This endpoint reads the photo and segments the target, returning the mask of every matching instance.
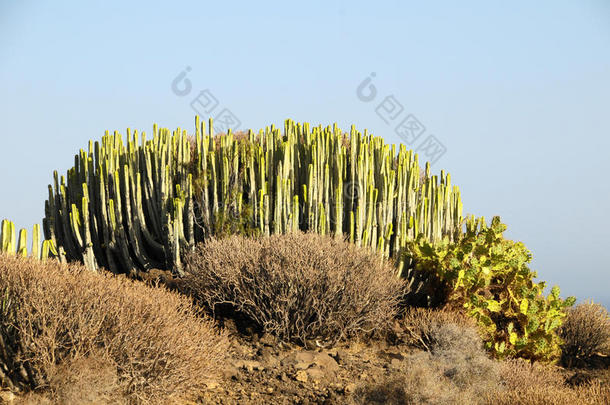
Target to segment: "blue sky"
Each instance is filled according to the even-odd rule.
[[[434,172],[445,168],[461,188],[466,212],[488,217],[500,215],[509,228],[508,237],[523,241],[534,253],[533,267],[542,279],[561,286],[563,294],[595,299],[610,307],[610,186],[608,182],[610,135],[610,3],[606,1],[529,1],[409,2],[312,1],[301,4],[285,2],[154,2],[0,1],[0,190],[0,217],[15,220],[18,226],[29,227],[42,219],[47,187],[54,169],[64,172],[73,162],[74,153],[108,129],[124,131],[128,127],[150,131],[154,121],[165,127],[193,128],[194,112],[189,103],[206,88],[219,104],[213,115],[226,107],[247,128],[258,128],[290,118],[300,121],[365,128],[393,143],[402,140],[375,110],[388,95],[403,107],[401,118],[411,113],[427,130],[420,140],[432,134],[447,150],[433,165]],[[192,92],[180,97],[170,89],[173,79],[188,66]],[[356,87],[373,72],[377,98],[368,103],[356,96]]]

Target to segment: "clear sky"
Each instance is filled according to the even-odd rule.
[[[610,186],[608,182],[610,135],[610,1],[434,1],[414,3],[405,1],[211,2],[158,2],[0,1],[0,218],[11,218],[22,228],[40,222],[53,169],[63,172],[73,164],[73,155],[91,139],[100,139],[105,129],[125,131],[127,127],[150,131],[154,121],[163,127],[192,129],[195,112],[191,104],[216,116],[227,108],[241,123],[241,127],[257,129],[273,123],[280,126],[285,118],[324,124],[336,122],[347,130],[352,123],[394,143],[403,142],[394,127],[411,114],[426,130],[413,144],[416,148],[432,134],[446,152],[433,164],[433,170],[446,169],[461,188],[465,212],[490,217],[498,214],[509,227],[508,236],[524,242],[534,253],[533,267],[545,281],[562,287],[562,294],[595,299],[610,307]],[[356,89],[373,72],[375,77],[364,89],[373,99],[369,101]],[[172,90],[172,81],[184,70],[191,89],[182,81]]]

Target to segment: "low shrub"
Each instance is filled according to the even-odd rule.
[[[422,350],[430,351],[432,346],[436,344],[435,337],[435,333],[438,327],[442,325],[455,325],[464,328],[474,328],[476,324],[474,320],[459,312],[446,310],[412,307],[408,307],[400,318],[398,331],[402,334],[401,338],[401,342]],[[476,337],[479,342],[481,338]]]
[[[480,346],[471,344],[477,340],[472,332],[454,325],[447,327],[439,327],[435,333],[437,343],[430,352],[418,351],[409,356],[404,366],[378,383],[364,383],[359,386],[353,396],[354,402],[358,404],[385,404],[394,405],[413,404],[448,405],[453,404],[476,405],[571,405],[576,404],[589,405],[610,404],[610,387],[607,380],[594,379],[587,383],[573,387],[566,383],[566,373],[559,367],[549,364],[519,359],[498,361],[487,358]],[[461,332],[472,338],[460,336]]]
[[[341,339],[383,329],[395,316],[404,283],[396,277],[394,266],[367,248],[359,248],[347,242],[316,234],[298,232],[261,238],[234,236],[223,239],[213,239],[200,246],[188,257],[185,277],[179,284],[182,291],[192,295],[201,303],[213,311],[219,310],[219,305],[225,304],[252,320],[265,332],[273,334],[283,340],[306,344],[315,340],[327,347]]]
[[[211,321],[196,317],[192,302],[187,298],[160,288],[151,288],[139,283],[110,275],[94,273],[81,266],[66,266],[54,261],[43,264],[34,260],[0,255],[0,290],[2,294],[0,321],[0,376],[4,385],[16,390],[36,390],[49,392],[53,395],[73,395],[63,391],[67,367],[77,371],[77,366],[87,359],[91,362],[104,365],[104,374],[113,367],[116,374],[116,387],[112,373],[102,375],[100,380],[111,388],[89,387],[90,392],[101,388],[103,395],[115,395],[114,388],[119,387],[130,401],[149,401],[165,399],[173,395],[177,396],[188,395],[199,388],[220,369],[228,348],[228,339],[216,331]]]
[[[49,389],[44,395],[51,403],[62,404],[96,405],[101,404],[129,404],[129,397],[125,395],[126,387],[126,382],[121,382],[118,375],[116,364],[102,355],[91,354],[86,357],[69,359],[56,367],[49,377]]]
[[[405,366],[380,384],[366,384],[358,388],[355,395],[356,402],[362,403],[395,404],[476,404],[488,391],[498,389],[500,381],[499,364],[488,357],[476,329],[451,323],[444,324],[432,322],[429,328],[430,351],[418,351],[408,357]]]
[[[560,368],[552,365],[528,362],[522,359],[512,359],[514,360],[500,362],[500,370],[503,389],[493,390],[484,395],[482,403],[489,405],[571,405],[575,404],[592,405],[606,404],[610,403],[610,386],[598,380],[579,386],[571,387],[566,384],[565,377]]]
[[[531,259],[531,254],[522,243],[504,239],[503,233],[507,227],[500,222],[499,217],[494,217],[489,228],[481,217],[478,221],[471,218],[467,223],[466,232],[456,243],[450,243],[446,238],[442,243],[430,244],[421,236],[414,241],[409,242],[404,254],[414,265],[414,271],[436,276],[433,303],[457,310],[463,310],[479,324],[486,346],[496,357],[517,356],[534,360],[554,360],[559,357],[561,341],[556,332],[566,314],[564,310],[574,304],[575,298],[560,299],[560,289],[554,286],[547,298],[543,296],[545,282],[533,282],[537,275],[527,266]]]
[[[591,302],[586,302],[576,306],[568,311],[567,317],[559,330],[559,334],[564,342],[562,346],[562,364],[569,367],[573,365],[578,365],[582,363],[588,363],[593,356],[598,353],[606,355],[610,354],[610,315],[604,306]]]

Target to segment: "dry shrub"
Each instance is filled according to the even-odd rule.
[[[481,398],[489,392],[497,389],[500,382],[500,371],[497,362],[487,357],[481,340],[475,328],[451,323],[432,323],[427,330],[429,339],[429,351],[418,351],[408,357],[405,367],[396,374],[380,384],[363,386],[358,389],[355,397],[359,403],[415,404],[478,404]],[[451,320],[451,315],[445,314],[440,316]]]
[[[428,364],[426,360],[420,359],[414,362],[410,362],[410,367],[401,371],[399,375],[395,374],[379,384],[370,384],[359,387],[355,392],[354,401],[359,404],[417,405],[424,404],[446,405],[461,404],[467,405],[472,403],[466,395],[451,384],[447,380],[433,365]]]
[[[578,405],[610,404],[610,381],[595,379],[576,387],[569,386],[566,382],[566,371],[557,366],[517,359],[500,362],[487,357],[476,329],[460,316],[450,312],[417,309],[408,311],[403,322],[412,332],[409,336],[414,346],[421,348],[425,347],[427,351],[418,351],[408,357],[405,367],[379,384],[360,385],[354,396],[357,403],[368,404],[466,404],[503,405]]]
[[[369,249],[359,248],[350,243],[317,234],[296,232],[291,234],[259,238],[248,238],[236,235],[225,239],[214,239],[199,247],[187,258],[186,275],[180,284],[183,291],[188,292],[213,311],[218,310],[220,304],[228,304],[238,312],[246,315],[266,332],[276,335],[281,339],[305,344],[309,341],[318,340],[329,346],[340,339],[358,336],[371,331],[383,329],[396,314],[398,301],[402,293],[403,282],[396,277],[393,266]]]
[[[189,299],[161,288],[151,288],[139,283],[110,275],[94,273],[76,265],[64,266],[56,262],[41,263],[34,260],[0,255],[0,290],[3,295],[0,331],[0,370],[3,383],[15,389],[33,389],[50,391],[55,395],[74,395],[62,390],[66,380],[82,374],[77,371],[86,362],[104,372],[90,378],[106,387],[88,388],[113,396],[115,382],[113,374],[104,374],[114,367],[117,378],[116,382],[132,402],[161,400],[173,395],[187,395],[203,386],[206,380],[219,370],[228,347],[227,336],[217,334],[211,321],[198,318]],[[75,368],[76,375],[68,376],[65,370]]]
[[[511,391],[507,390],[502,391],[498,391],[487,396],[487,401],[483,403],[490,405],[546,405],[550,404],[557,405],[598,405],[610,403],[610,388],[598,382],[573,388],[561,387],[533,387],[528,385]]]
[[[606,355],[610,354],[610,316],[607,310],[602,305],[591,302],[583,303],[569,310],[567,316],[559,330],[559,335],[564,341],[562,348],[562,363],[569,367],[573,365],[584,365],[588,363],[595,354],[602,354]]]
[[[471,331],[475,330],[476,326],[475,322],[471,318],[454,311],[433,309],[408,307],[405,312],[399,323],[398,331],[402,333],[400,339],[402,342],[422,350],[431,350],[431,346],[435,345],[435,340],[439,335],[435,333],[440,325],[455,325],[466,330]]]
[[[119,380],[116,364],[103,356],[93,354],[86,357],[70,359],[56,367],[54,374],[49,376],[49,384],[51,388],[47,395],[52,399],[53,403],[68,404],[120,404],[129,402],[125,396],[125,383]]]
[[[575,404],[589,405],[610,404],[610,386],[597,380],[590,383],[575,387],[568,386],[560,368],[552,365],[536,363],[532,364],[522,359],[515,359],[501,363],[501,370],[503,385],[503,389],[491,391],[485,396],[484,404],[495,405],[571,405]]]
[[[438,324],[432,328],[432,339],[431,350],[427,355],[436,363],[444,376],[449,378],[451,382],[463,391],[469,391],[477,395],[496,386],[500,376],[500,372],[497,363],[489,358],[483,347],[482,341],[475,327],[466,327],[451,323],[446,324]],[[422,352],[420,356],[426,357]]]
[[[565,376],[561,373],[561,369],[557,366],[551,364],[536,362],[532,362],[522,359],[516,358],[500,362],[500,367],[503,385],[511,390],[528,385],[539,387],[560,387],[565,385]]]

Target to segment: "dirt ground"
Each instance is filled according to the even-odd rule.
[[[393,369],[398,369],[409,352],[409,347],[402,345],[391,345],[383,340],[372,343],[349,343],[328,350],[313,341],[308,348],[279,343],[270,335],[259,336],[256,332],[246,337],[235,332],[231,337],[233,344],[233,356],[230,367],[226,369],[222,380],[210,384],[200,400],[203,404],[331,404],[352,402],[352,395],[361,382],[378,382],[391,374]]]
[[[355,393],[362,384],[383,382],[403,370],[407,356],[416,350],[402,343],[400,338],[393,341],[379,340],[345,344],[327,349],[313,342],[307,348],[280,343],[272,336],[249,331],[239,333],[233,325],[227,325],[235,330],[231,335],[233,349],[231,361],[222,378],[209,384],[207,389],[196,402],[207,404],[351,404],[357,403]],[[596,372],[583,370],[575,371],[566,370],[566,381],[576,384],[598,377]],[[608,377],[605,371],[603,379]]]

